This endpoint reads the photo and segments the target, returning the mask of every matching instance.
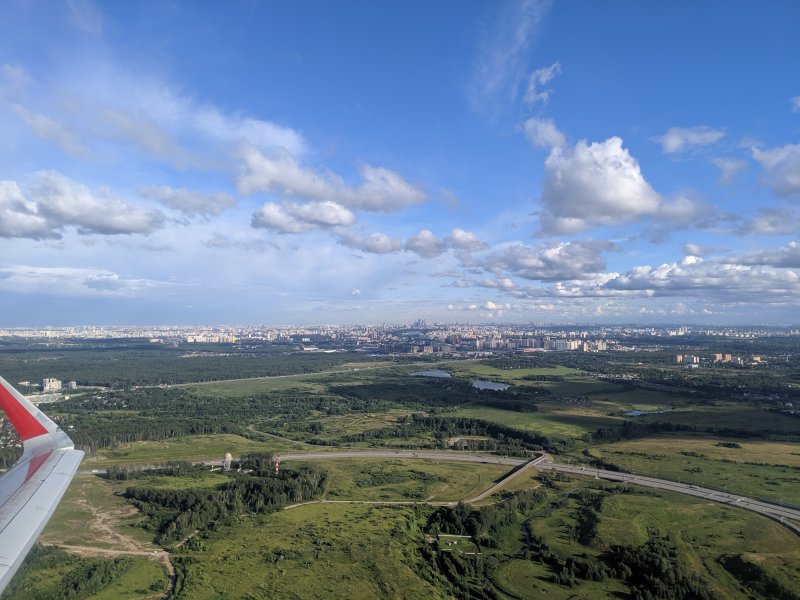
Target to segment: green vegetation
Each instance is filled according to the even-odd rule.
[[[5,599],[24,600],[74,600],[91,597],[109,587],[112,582],[119,580],[135,567],[135,560],[126,557],[109,560],[81,558],[55,548],[40,548],[36,547],[31,552],[27,560],[1,597]],[[139,591],[145,593],[155,591],[151,587],[148,591],[146,577],[153,577],[153,572],[148,573],[146,568],[140,570],[139,575],[144,578],[138,581],[140,586],[145,582],[145,588]],[[164,590],[163,582],[153,579],[151,585],[157,584],[156,590]],[[122,598],[131,596],[124,594],[117,596]]]
[[[800,505],[800,420],[782,408],[799,399],[796,349],[782,345],[768,366],[738,368],[720,365],[691,371],[675,366],[671,351],[597,354],[551,353],[425,364],[450,371],[452,378],[412,377],[419,365],[380,363],[362,355],[313,355],[292,352],[291,346],[166,348],[127,341],[103,345],[0,347],[0,369],[10,365],[11,378],[38,379],[43,364],[55,376],[98,363],[84,380],[112,385],[46,408],[89,454],[82,469],[108,470],[107,476],[78,476],[42,537],[44,543],[109,553],[109,559],[75,557],[75,564],[35,555],[18,589],[44,599],[74,571],[100,584],[77,592],[76,598],[159,597],[167,580],[162,564],[141,558],[167,544],[177,573],[175,598],[262,597],[600,598],[605,597],[654,598],[662,597],[792,599],[800,585],[800,549],[789,531],[755,514],[687,497],[576,478],[526,471],[477,506],[437,507],[425,503],[452,502],[477,496],[508,471],[498,465],[425,461],[400,458],[287,461],[276,478],[268,455],[352,448],[443,449],[456,438],[468,440],[471,450],[521,456],[543,448],[560,460],[603,466]],[[135,387],[130,382],[160,382],[154,369],[161,359],[170,382],[193,382],[231,372],[281,376],[166,387]],[[245,473],[210,472],[189,462],[221,459],[226,452],[245,459]],[[92,560],[121,565],[95,577],[86,575]],[[510,384],[504,391],[474,389],[475,378]],[[114,363],[125,363],[117,379],[110,377]],[[671,411],[628,417],[626,411]],[[14,460],[7,449],[0,460]],[[401,503],[391,506],[358,502]]]
[[[331,500],[405,501],[409,500],[452,501],[474,497],[488,488],[496,481],[508,473],[509,468],[501,465],[485,464],[470,464],[402,459],[379,460],[373,459],[334,459],[287,463],[292,467],[303,465],[324,468],[328,474],[328,486],[325,498]]]

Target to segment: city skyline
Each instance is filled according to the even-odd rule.
[[[63,3],[11,2],[0,26],[0,242],[0,327],[233,323],[299,324],[414,321],[490,323],[793,324],[800,315],[800,43],[794,30],[800,8],[795,2],[605,4],[535,1],[376,5],[357,3],[100,3],[78,0]]]

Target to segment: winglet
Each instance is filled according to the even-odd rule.
[[[57,431],[58,426],[15,389],[4,379],[0,376],[0,407],[5,413],[24,442],[36,437]]]

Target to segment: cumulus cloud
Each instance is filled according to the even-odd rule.
[[[446,245],[444,241],[438,238],[429,230],[423,229],[415,235],[407,240],[405,244],[405,249],[415,253],[423,258],[432,258],[441,255],[446,249]]]
[[[793,112],[800,112],[800,95],[792,98],[790,100]]]
[[[394,172],[384,168],[363,164],[359,168],[362,184],[356,187],[349,186],[336,174],[329,172],[319,172],[303,165],[290,153],[280,150],[267,155],[252,146],[244,146],[240,154],[243,164],[242,170],[237,180],[237,190],[245,196],[260,192],[264,192],[311,201],[330,200],[352,209],[380,212],[394,212],[425,201],[426,195]]]
[[[737,176],[748,168],[748,163],[742,160],[727,158],[715,157],[710,159],[712,163],[721,171],[716,183],[723,185],[727,185],[733,182],[736,177]]]
[[[450,285],[457,288],[469,288],[473,287],[504,290],[512,290],[518,287],[516,284],[510,277],[498,277],[493,279],[487,278],[480,280],[457,279]]]
[[[666,133],[661,136],[651,139],[661,144],[662,150],[666,153],[676,153],[688,151],[696,147],[709,145],[714,143],[721,139],[725,135],[724,131],[711,128],[707,126],[699,126],[688,128],[673,127],[668,129]]]
[[[736,254],[723,260],[726,264],[757,265],[796,269],[800,269],[800,243],[793,241],[782,247],[772,249]]]
[[[795,144],[763,150],[753,147],[752,152],[753,158],[764,168],[764,181],[777,196],[788,196],[800,194],[800,144]]]
[[[351,291],[351,295],[354,296],[360,296],[361,294],[361,290],[357,288],[353,288]]]
[[[566,138],[557,127],[552,119],[544,119],[530,118],[524,122],[523,127],[525,136],[534,147],[545,148],[564,147],[566,144]]]
[[[482,241],[473,233],[459,228],[455,228],[451,232],[444,240],[445,244],[450,247],[458,250],[473,251],[480,251],[486,249],[487,245]]]
[[[235,200],[230,195],[223,193],[210,194],[181,188],[174,188],[167,186],[152,186],[141,189],[140,193],[143,197],[156,200],[169,208],[179,211],[188,215],[197,215],[206,217],[217,215],[235,204]]]
[[[745,235],[752,234],[760,235],[785,234],[797,233],[800,229],[800,219],[796,213],[787,209],[773,208],[760,208],[757,215],[747,220],[739,227],[738,232]]]
[[[524,98],[526,104],[530,106],[538,102],[546,103],[552,93],[552,89],[541,89],[550,81],[561,72],[561,64],[557,62],[547,67],[539,68],[531,73],[528,80],[528,84]]]
[[[714,246],[706,246],[693,243],[688,243],[684,245],[683,250],[684,254],[697,257],[701,257],[721,251],[722,248]]]
[[[655,214],[659,208],[660,198],[644,178],[638,163],[623,146],[623,140],[617,136],[604,141],[589,144],[583,139],[570,149],[554,148],[546,159],[543,191],[541,198],[544,210],[540,217],[541,233],[577,233],[599,225],[617,225],[634,221],[643,217]]]
[[[762,303],[797,304],[800,293],[800,244],[793,242],[783,247],[771,250],[721,256],[705,260],[695,255],[687,255],[680,261],[653,266],[647,265],[637,266],[623,273],[602,273],[592,280],[576,282],[570,285],[564,282],[557,282],[547,293],[560,298],[586,298],[609,297],[636,298],[677,297],[721,304],[758,302]]]
[[[339,243],[345,246],[365,252],[377,254],[385,254],[398,252],[403,249],[403,242],[398,238],[391,237],[379,232],[364,236],[349,230],[344,229],[336,232]]]
[[[583,240],[572,242],[563,242],[534,247],[529,247],[519,243],[513,244],[500,251],[485,258],[482,265],[487,271],[500,275],[506,273],[523,279],[546,281],[569,280],[584,280],[590,278],[606,268],[606,261],[602,253],[619,250],[618,246],[612,242],[601,240]]]
[[[54,228],[61,228],[68,225],[74,225],[82,233],[118,234],[149,233],[162,226],[163,215],[156,212],[148,212],[103,192],[99,195],[92,193],[89,188],[54,171],[44,171],[37,174],[35,186],[30,191],[31,197],[35,199],[38,212],[47,218]]]
[[[16,182],[12,181],[0,181],[0,237],[12,238],[16,237],[21,238],[43,239],[48,238],[58,238],[58,234],[43,215],[39,214],[35,203],[27,200]]]
[[[108,192],[93,193],[89,188],[54,171],[42,171],[35,175],[33,186],[24,194],[16,183],[11,181],[0,182],[0,237],[26,237],[35,239],[58,238],[65,227],[75,226],[79,233],[120,234],[150,233],[163,225],[163,215],[155,211],[147,211],[116,198]]]
[[[252,227],[268,229],[282,233],[301,233],[317,229],[351,225],[355,220],[353,213],[341,205],[331,201],[300,203],[286,201],[280,204],[274,203],[267,203],[254,212],[251,221]]]

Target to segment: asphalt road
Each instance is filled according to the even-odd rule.
[[[800,536],[800,511],[774,504],[749,499],[745,496],[718,491],[693,485],[643,476],[551,462],[542,462],[537,468],[544,470],[553,470],[578,475],[589,476],[611,481],[622,482],[653,488],[672,491],[752,511],[768,517],[781,523],[796,533]]]
[[[454,461],[505,465],[515,467],[528,463],[542,470],[553,470],[578,475],[672,491],[752,511],[779,522],[800,536],[800,511],[778,505],[750,499],[745,496],[723,492],[694,485],[637,475],[552,462],[548,454],[533,461],[517,458],[465,453],[460,452],[360,450],[346,451],[285,454],[278,456],[281,462],[296,461],[346,459],[385,458],[435,460]],[[80,471],[81,474],[104,474],[104,470]],[[206,465],[220,465],[219,461],[205,461]]]
[[[330,459],[378,458],[395,458],[441,460],[496,464],[512,466],[518,466],[529,461],[518,458],[511,458],[489,455],[480,455],[450,452],[415,451],[343,451],[337,452],[286,454],[278,455],[281,462],[288,461]]]

